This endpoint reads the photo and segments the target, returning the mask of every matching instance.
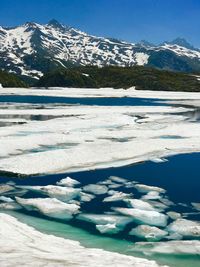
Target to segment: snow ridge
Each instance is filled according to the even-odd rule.
[[[150,59],[152,53],[156,53],[163,51],[173,52],[175,56],[188,58],[200,62],[200,51],[194,50],[174,44],[165,44],[158,46],[151,46],[143,44],[134,44],[114,39],[93,36],[74,28],[63,25],[53,19],[47,24],[43,25],[36,23],[28,22],[23,25],[12,28],[6,28],[0,27],[0,64],[2,69],[21,75],[39,79],[48,68],[52,69],[58,67],[65,67],[81,65],[95,65],[101,67],[107,65],[130,66],[151,64]]]

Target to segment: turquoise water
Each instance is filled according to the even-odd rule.
[[[20,185],[41,185],[54,184],[61,179],[69,175],[71,177],[81,182],[82,186],[92,183],[97,183],[104,180],[113,174],[127,179],[130,181],[137,181],[144,184],[162,187],[167,190],[167,197],[178,205],[174,208],[179,212],[188,212],[188,207],[177,204],[180,202],[189,206],[193,202],[199,202],[199,198],[200,180],[199,176],[200,160],[200,153],[193,153],[191,154],[179,155],[168,158],[168,161],[161,163],[146,162],[129,166],[90,171],[33,177],[29,177],[26,179],[18,179],[9,177],[9,179]],[[76,240],[86,247],[102,248],[106,250],[119,252],[120,253],[148,258],[157,260],[159,263],[166,264],[172,267],[199,267],[200,257],[196,256],[154,255],[144,255],[134,251],[134,239],[128,238],[126,230],[119,235],[103,235],[96,231],[93,225],[81,223],[76,221],[67,222],[54,219],[50,219],[35,212],[28,212],[24,210],[21,212],[11,212],[11,214],[28,224],[45,233],[63,237],[69,239]],[[97,196],[94,200],[89,203],[81,204],[81,212],[100,213],[109,212],[112,205],[103,203],[101,199],[105,196]],[[189,215],[187,218],[200,221],[200,213]],[[41,196],[33,192],[29,192],[23,197],[36,197]],[[118,190],[124,192],[131,192],[133,189],[124,188],[123,185]],[[1,175],[1,182],[8,182],[8,178]],[[122,205],[122,203],[117,203],[117,206]]]
[[[110,251],[138,257],[146,258],[151,260],[155,260],[161,264],[166,264],[171,267],[199,267],[200,257],[196,256],[177,256],[163,255],[165,256],[157,255],[144,255],[140,253],[134,252],[134,244],[129,241],[116,239],[92,234],[84,230],[67,224],[41,218],[34,217],[29,215],[22,214],[17,212],[6,212],[9,214],[19,219],[20,221],[25,223],[44,233],[48,234],[52,234],[56,236],[61,237],[68,239],[79,241],[81,245],[90,248],[99,248]]]

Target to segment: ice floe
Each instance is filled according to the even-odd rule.
[[[15,201],[12,199],[13,198],[2,196],[0,196],[0,201],[7,202],[7,203]]]
[[[151,159],[152,162],[157,163],[162,163],[167,161],[167,159],[161,158],[155,158]]]
[[[84,214],[80,214],[76,217],[80,220],[88,222],[95,224],[97,230],[101,232],[102,233],[108,233],[110,234],[117,233],[123,230],[126,226],[128,224],[134,220],[129,217],[117,215],[105,214],[86,214],[82,213]]]
[[[94,195],[83,192],[80,192],[79,197],[80,201],[83,202],[89,202],[96,197]]]
[[[121,192],[115,191],[114,192],[108,191],[108,194],[112,196],[105,197],[103,201],[104,202],[110,202],[121,201],[129,198],[133,195]]]
[[[128,234],[136,236],[142,239],[145,239],[149,241],[158,241],[162,239],[167,236],[168,232],[160,229],[157,227],[145,225],[141,225],[134,228]]]
[[[65,186],[69,187],[73,187],[78,185],[81,183],[76,180],[69,177],[65,177],[67,178],[64,178],[57,182],[57,185]]]
[[[20,188],[26,189],[44,194],[49,196],[50,197],[59,199],[59,200],[67,202],[68,201],[78,196],[81,190],[76,188],[66,187],[52,185],[49,185],[45,186],[17,186]]]
[[[177,220],[171,223],[167,228],[170,232],[175,233],[177,233],[183,236],[184,237],[200,237],[200,224],[199,222],[183,219],[177,219]]]
[[[110,176],[109,179],[114,182],[125,184],[127,181],[128,180],[120,177],[114,176]]]
[[[13,186],[6,184],[1,184],[0,187],[0,194],[6,193],[15,189]]]
[[[105,185],[94,184],[90,184],[83,187],[83,189],[84,191],[95,194],[95,195],[99,195],[107,193],[108,189]]]
[[[144,200],[154,207],[156,210],[163,211],[169,208],[167,205],[159,201],[162,200],[160,198],[158,202],[157,200],[145,199]]]
[[[181,218],[181,214],[177,212],[172,211],[168,211],[170,212],[167,212],[167,214],[171,219],[176,220],[180,218]]]
[[[166,191],[165,189],[158,187],[152,186],[141,184],[136,184],[135,187],[139,192],[143,193],[156,192],[161,193],[165,193]]]
[[[149,192],[142,197],[144,200],[157,200],[161,199],[160,193],[156,191],[151,191]]]
[[[100,233],[105,234],[116,234],[120,232],[122,230],[115,225],[117,224],[106,224],[104,225],[96,225],[96,228]]]
[[[146,224],[154,226],[166,226],[168,217],[167,215],[160,213],[156,211],[143,210],[132,208],[112,208],[116,211],[121,214],[132,217],[135,221],[141,224]]]
[[[200,241],[196,240],[180,240],[176,241],[158,242],[151,242],[145,243],[147,242],[142,242],[136,243],[135,247],[134,245],[134,250],[139,251],[140,251],[145,254],[147,253],[150,254],[156,254],[183,255],[200,255]]]
[[[26,209],[30,211],[32,210],[37,211],[49,217],[68,220],[72,219],[75,214],[79,213],[79,210],[80,206],[76,204],[70,204],[62,202],[57,199],[53,198],[37,198],[27,199],[16,197],[16,200],[18,204],[19,204]]]
[[[155,212],[155,208],[149,203],[140,199],[129,199],[124,201],[127,203],[128,207],[134,208],[142,210],[152,211],[154,210]]]
[[[6,203],[1,203],[0,205],[0,209],[3,210],[20,210],[21,208],[21,206],[15,202],[4,202]]]
[[[200,203],[194,203],[193,201],[192,205],[194,208],[195,209],[198,211],[200,211]]]

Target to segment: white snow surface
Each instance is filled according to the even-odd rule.
[[[199,139],[200,125],[191,121],[187,121],[182,112],[193,109],[179,107],[165,106],[89,106],[51,105],[46,104],[44,108],[36,105],[32,108],[27,105],[11,104],[6,107],[0,106],[0,115],[5,116],[26,116],[27,120],[25,124],[13,125],[0,128],[0,170],[3,171],[29,175],[52,173],[71,172],[126,165],[142,161],[183,153],[200,151],[200,143]],[[117,90],[111,89],[53,89],[45,90],[40,89],[6,88],[2,88],[0,94],[1,95],[9,94],[28,95],[67,96],[72,97],[76,96],[83,97],[117,97],[130,96],[150,98],[155,98],[155,93],[148,91],[143,92],[132,89],[126,90],[121,89]],[[176,102],[188,99],[195,99],[200,101],[200,95],[195,93],[157,92],[156,96],[164,99],[169,97]],[[31,121],[29,118],[33,115],[55,116],[55,118],[42,121]],[[154,191],[158,191],[163,192],[162,189],[151,188]],[[180,138],[173,139],[173,136],[180,136]],[[170,138],[159,138],[163,136],[167,136]],[[145,118],[138,119],[138,115]],[[37,154],[33,150],[38,150]],[[117,178],[119,184],[120,178]],[[122,142],[119,140],[127,140]]]
[[[52,267],[63,266],[74,267],[72,266],[89,267],[94,267],[92,266],[101,267],[108,266],[119,267],[124,266],[125,261],[127,267],[156,267],[160,266],[156,262],[130,256],[127,256],[116,253],[108,252],[101,249],[91,249],[82,247],[77,241],[68,240],[58,237],[41,233],[36,230],[35,229],[20,222],[12,216],[0,213],[0,220],[1,227],[0,232],[0,241],[1,251],[0,256],[1,266],[5,266],[9,267],[16,266],[29,266],[33,267],[38,266],[47,266]]]

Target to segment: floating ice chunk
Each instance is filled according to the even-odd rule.
[[[188,241],[184,240],[180,240],[178,241],[156,242],[147,242],[149,243],[144,242],[140,242],[135,244],[134,249],[136,251],[140,251],[144,253],[144,254],[148,253],[155,254],[168,254],[173,255],[171,254],[178,255],[200,255],[200,241],[194,240]]]
[[[23,207],[28,210],[33,210],[38,211],[43,214],[49,217],[68,220],[72,219],[75,214],[79,213],[79,210],[80,206],[76,204],[69,204],[62,202],[55,198],[37,198],[25,199],[17,197],[16,196],[16,201]]]
[[[134,220],[129,217],[117,215],[105,214],[80,214],[76,217],[80,220],[86,221],[94,224],[97,226],[98,224],[98,226],[97,230],[102,231],[107,231],[108,234],[109,229],[110,227],[110,234],[112,230],[113,232],[114,230],[114,224],[115,226],[115,232],[118,232],[124,229],[126,225],[133,221]],[[101,227],[102,225],[106,226],[105,228]]]
[[[131,208],[112,208],[116,211],[124,215],[127,215],[133,217],[133,219],[137,222],[141,224],[146,224],[154,226],[166,226],[167,224],[167,220],[168,216],[165,215],[156,211],[150,211],[137,209]]]
[[[4,203],[1,203],[0,205],[0,209],[9,210],[17,210],[21,209],[21,206],[19,205],[15,202],[8,202]]]
[[[167,215],[173,220],[176,220],[180,218],[181,218],[181,214],[173,211],[169,211],[168,213],[167,211]]]
[[[100,233],[105,234],[116,234],[120,232],[121,230],[120,228],[116,227],[116,224],[107,224],[105,225],[96,225],[96,228]]]
[[[71,199],[73,200],[69,200],[68,203],[69,204],[77,204],[75,205],[80,206],[80,202],[77,200]]]
[[[69,177],[62,179],[58,182],[56,184],[58,185],[70,187],[73,187],[80,184],[81,183],[76,180]]]
[[[145,199],[145,201],[152,205],[156,210],[163,211],[166,209],[168,209],[168,206],[164,204],[159,201],[149,199]]]
[[[113,183],[111,180],[107,179],[106,180],[98,182],[98,184],[105,185],[112,185]]]
[[[164,198],[160,198],[160,201],[164,204],[168,206],[170,206],[174,205],[174,202],[173,202],[167,198],[166,197]]]
[[[136,236],[143,239],[147,239],[149,241],[158,241],[162,239],[166,236],[167,236],[168,232],[160,229],[156,227],[145,225],[140,225],[130,231],[129,234],[132,235]]]
[[[83,189],[84,191],[98,195],[104,194],[107,193],[108,189],[105,185],[94,184],[90,184],[83,187]]]
[[[121,184],[116,184],[115,183],[108,185],[109,190],[110,189],[114,189],[118,188],[122,186]]]
[[[200,203],[193,203],[195,202],[191,203],[194,208],[199,211],[200,211]]]
[[[121,183],[123,184],[127,182],[127,179],[122,178],[120,177],[114,176],[110,176],[109,179],[114,182]]]
[[[156,200],[161,199],[160,193],[156,191],[151,191],[147,193],[147,194],[142,197],[142,199],[149,200]]]
[[[165,193],[166,191],[165,189],[158,187],[145,185],[143,184],[136,184],[135,187],[139,192],[143,193],[147,193],[153,191],[160,193]]]
[[[131,194],[129,194],[121,192],[116,191],[113,193],[112,191],[112,195],[108,197],[104,198],[103,202],[112,202],[119,201],[127,199],[131,197]]]
[[[13,181],[8,181],[6,184],[8,185],[15,186],[17,184]]]
[[[185,219],[177,219],[177,220],[173,222],[168,226],[168,230],[173,233],[177,233],[185,237],[200,237],[200,223],[198,222]]]
[[[189,205],[185,203],[179,203],[177,204],[183,207],[187,207],[185,208],[189,207]]]
[[[14,202],[14,200],[12,198],[3,196],[0,196],[0,201],[6,202],[9,203]]]
[[[0,194],[2,194],[8,192],[15,189],[14,188],[14,187],[10,185],[6,184],[1,184],[0,187]]]
[[[151,211],[156,209],[152,206],[152,205],[145,201],[138,199],[129,199],[124,201],[128,204],[128,207],[135,208],[137,209]]]
[[[81,202],[90,202],[91,200],[95,198],[95,196],[94,195],[83,192],[80,192],[79,198]]]
[[[133,181],[131,182],[124,183],[126,184],[124,186],[127,188],[134,188],[136,183],[138,183]]]
[[[149,161],[151,161],[155,163],[161,163],[169,161],[168,160],[164,158],[154,158]]]
[[[9,196],[14,196],[12,195],[17,196],[23,196],[24,195],[29,191],[25,189],[16,189],[5,193],[4,195]]]
[[[177,233],[170,233],[167,237],[166,235],[166,239],[173,240],[180,240],[184,237],[183,236]]]
[[[66,202],[77,197],[79,194],[81,190],[79,189],[68,187],[56,186],[52,185],[49,185],[45,186],[26,186],[20,187],[26,189],[33,191],[39,192],[43,194],[47,195],[50,197],[56,198],[62,201],[64,201]]]

